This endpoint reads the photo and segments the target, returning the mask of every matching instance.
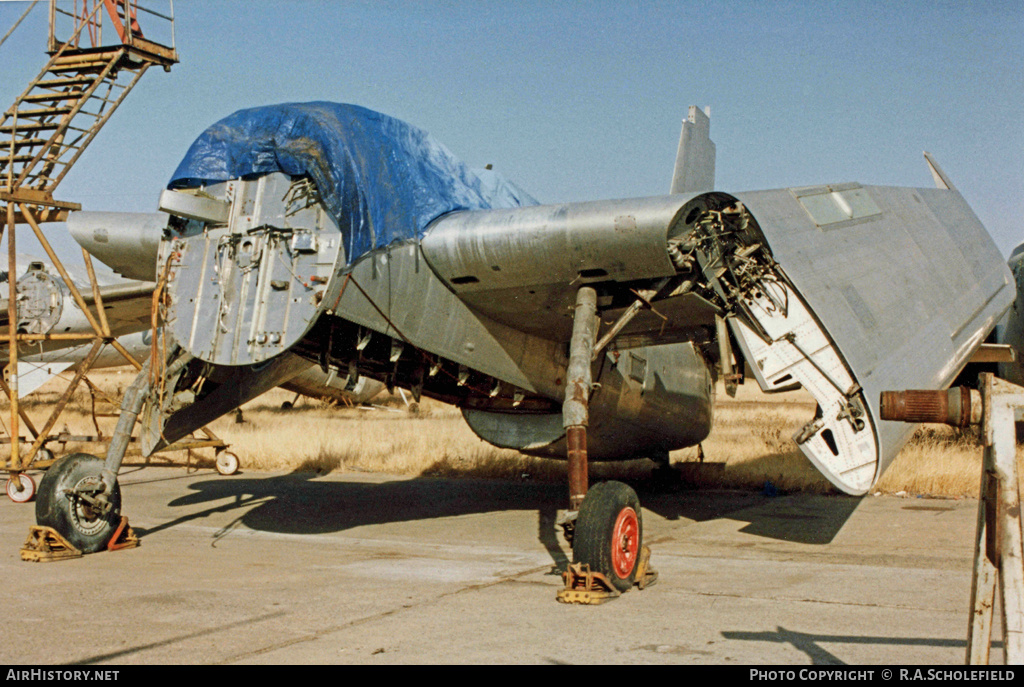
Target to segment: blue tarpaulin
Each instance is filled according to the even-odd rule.
[[[451,211],[536,205],[538,201],[492,172],[471,170],[425,132],[402,121],[359,106],[321,102],[276,105],[240,110],[209,127],[193,144],[171,178],[168,188],[189,188],[274,172],[296,176],[309,175],[315,182],[325,205],[344,235],[347,260],[350,264],[364,253],[397,241],[421,237],[431,221]]]

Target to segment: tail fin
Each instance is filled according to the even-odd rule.
[[[714,190],[716,147],[709,137],[710,118],[710,108],[704,111],[695,106],[690,106],[687,119],[683,121],[673,177],[670,190],[671,194],[705,192]]]
[[[948,190],[957,190],[951,181],[931,155],[926,151],[924,156],[934,180],[937,188]]]

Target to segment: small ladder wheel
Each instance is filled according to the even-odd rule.
[[[240,466],[239,460],[236,454],[228,451],[223,451],[216,455],[215,465],[218,473],[225,476],[229,476],[235,474],[238,470]]]
[[[29,502],[35,497],[36,491],[36,485],[32,477],[24,473],[17,473],[18,482],[15,481],[15,477],[13,474],[7,481],[6,488],[8,497],[15,503],[25,503]],[[19,482],[21,487],[20,492],[18,486]]]

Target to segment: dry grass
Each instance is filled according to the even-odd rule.
[[[238,423],[233,413],[212,423],[211,429],[232,447],[246,469],[307,471],[314,472],[360,471],[415,475],[464,476],[565,481],[565,461],[539,459],[492,447],[474,436],[455,408],[425,399],[416,414],[409,411],[399,397],[380,397],[374,409],[337,407],[302,398],[293,410],[282,410],[281,404],[294,398],[290,392],[275,390],[243,406],[243,422]],[[790,438],[814,413],[814,401],[803,392],[767,396],[748,383],[733,400],[720,391],[714,431],[703,444],[704,462],[699,462],[696,447],[672,454],[673,466],[686,482],[698,487],[762,489],[768,481],[779,491],[830,492],[834,489],[802,455]],[[981,448],[973,437],[942,427],[928,427],[919,431],[878,483],[877,491],[949,497],[978,496]],[[73,434],[96,434],[89,414],[90,398],[84,388],[78,391],[54,431],[67,427]],[[591,463],[592,479],[648,479],[654,466],[649,460],[609,464]],[[31,417],[40,425],[65,385],[53,383],[29,398],[25,405]],[[107,371],[90,375],[98,386],[116,395],[132,382],[131,371]],[[153,457],[153,461],[185,462],[182,453]],[[192,457],[209,466],[210,449]],[[113,418],[100,422],[107,435],[113,427]],[[2,408],[0,418],[6,424],[10,415]],[[96,445],[79,449],[98,452]],[[125,462],[141,460],[130,455]]]

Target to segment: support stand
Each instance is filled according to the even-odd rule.
[[[1001,604],[1004,646],[1004,664],[1024,664],[1024,568],[1022,564],[1022,536],[1018,479],[1016,467],[1016,442],[1015,419],[1024,415],[1024,389],[987,374],[982,392],[984,453],[971,600],[971,618],[969,626],[966,659],[968,664],[989,664],[994,603],[997,585]]]
[[[1019,486],[1016,462],[1016,438],[1015,421],[1024,420],[1024,389],[984,372],[981,376],[982,394],[959,387],[946,391],[888,391],[881,394],[881,419],[887,420],[943,423],[960,427],[981,423],[984,450],[967,646],[966,659],[967,664],[988,664],[992,639],[992,623],[997,587],[1002,612],[1004,664],[1024,664],[1024,570]]]

